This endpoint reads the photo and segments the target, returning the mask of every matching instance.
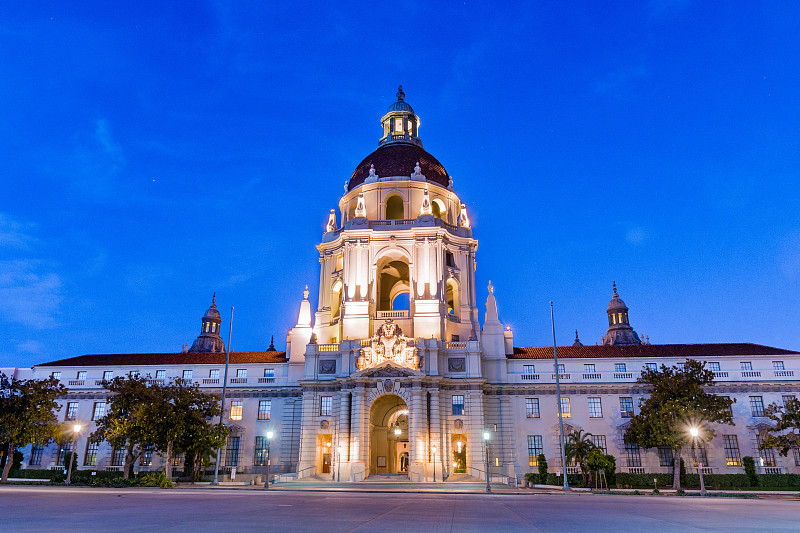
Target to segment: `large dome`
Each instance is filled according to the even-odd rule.
[[[449,183],[449,177],[443,165],[433,156],[420,147],[412,144],[398,143],[383,145],[365,158],[356,168],[349,181],[348,190],[352,190],[363,183],[369,175],[370,165],[374,166],[376,174],[380,177],[405,176],[410,177],[414,172],[415,165],[419,162],[421,173],[425,176],[427,181],[447,187]]]

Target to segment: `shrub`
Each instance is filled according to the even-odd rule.
[[[750,456],[746,456],[742,458],[742,463],[745,471],[745,475],[747,476],[750,486],[758,486],[758,476],[756,475],[755,464],[754,458]]]
[[[526,484],[532,485],[537,483],[539,478],[539,476],[538,475],[531,472],[524,474],[524,478],[526,482]]]
[[[147,472],[140,476],[141,485],[163,488],[171,488],[175,486],[167,477],[163,471],[156,472]]]
[[[685,490],[681,488],[680,488],[675,492],[676,496],[685,496],[686,494]]]
[[[656,488],[655,487],[651,494],[655,495],[659,495],[660,493],[660,491]]]
[[[548,472],[548,466],[547,461],[545,455],[542,453],[537,456],[538,469],[539,477],[539,482],[542,484],[546,484],[547,480]]]

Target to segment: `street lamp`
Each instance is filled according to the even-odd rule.
[[[433,481],[435,484],[436,480],[436,454],[437,448],[436,444],[432,444],[433,462]]]
[[[71,453],[69,459],[68,471],[67,476],[65,480],[65,485],[71,485],[71,476],[73,464],[75,462],[77,446],[77,439],[82,427],[80,424],[75,424],[73,427],[73,437],[72,448]]]
[[[703,475],[703,469],[702,456],[700,461],[698,463],[699,467],[698,469],[700,481],[701,489],[700,495],[705,497],[706,492]],[[693,452],[700,432],[698,428],[693,426],[689,428],[689,432],[693,439]]]
[[[341,454],[343,450],[343,446],[338,446],[337,449],[337,483],[340,482],[340,468]]]
[[[273,431],[267,431],[266,435],[267,441],[267,447],[266,470],[266,475],[264,487],[265,489],[269,489],[270,465],[270,448],[271,440],[273,437]]]
[[[485,443],[486,453],[486,492],[491,493],[490,479],[489,468],[489,449],[490,431],[484,431],[483,438]]]

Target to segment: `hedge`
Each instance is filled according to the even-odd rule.
[[[658,473],[650,474],[635,474],[619,472],[616,475],[616,484],[622,487],[628,486],[632,488],[653,488],[653,478],[657,478],[658,487],[671,487],[673,482],[673,474]],[[715,490],[752,488],[746,474],[704,474],[703,478],[706,488]],[[766,488],[800,488],[800,474],[758,474],[759,487]],[[687,488],[700,488],[699,474],[687,474],[681,478],[681,486]]]

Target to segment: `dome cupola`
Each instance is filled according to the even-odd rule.
[[[190,353],[205,352],[225,352],[225,347],[220,334],[221,316],[215,304],[215,292],[212,298],[212,303],[201,319],[201,333],[194,342],[189,350]]]
[[[603,339],[603,345],[637,345],[642,343],[638,336],[629,323],[628,312],[628,308],[618,295],[615,281],[613,284],[613,295],[607,309],[609,327]]]
[[[404,101],[405,95],[400,85],[396,94],[397,101],[389,106],[386,114],[382,117],[381,121],[383,128],[383,136],[379,142],[379,145],[398,143],[410,144],[422,147],[422,143],[418,136],[418,131],[420,123],[419,118],[415,115],[412,107]]]

